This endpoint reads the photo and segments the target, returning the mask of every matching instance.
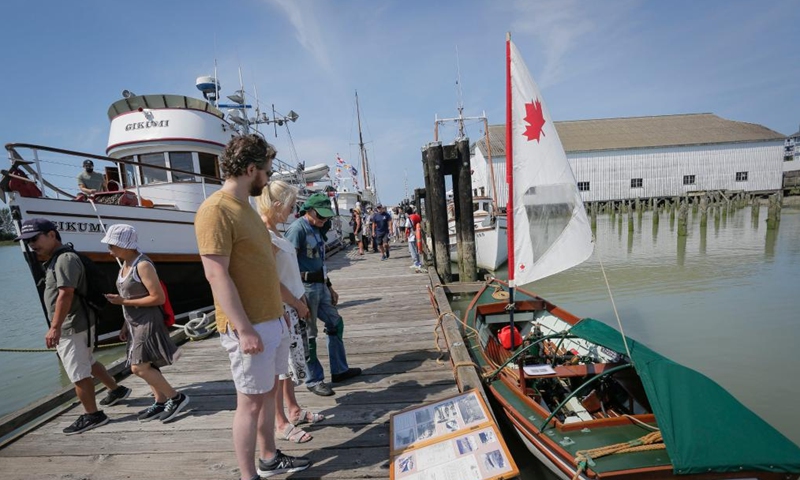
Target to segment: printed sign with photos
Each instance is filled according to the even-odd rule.
[[[474,389],[447,399],[406,410],[391,416],[391,480],[482,480],[511,478],[517,475],[518,471],[483,399]]]

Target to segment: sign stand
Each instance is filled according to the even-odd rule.
[[[390,416],[390,442],[391,480],[494,480],[515,478],[519,472],[484,400],[476,390],[469,391],[435,402],[409,408]]]

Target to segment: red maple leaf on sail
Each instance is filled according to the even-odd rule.
[[[525,103],[526,111],[526,115],[524,119],[528,124],[523,134],[527,137],[528,141],[535,140],[540,143],[540,135],[543,136],[544,134],[542,129],[545,123],[541,103],[538,99],[530,103]]]

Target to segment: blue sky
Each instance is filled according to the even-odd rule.
[[[260,103],[285,113],[292,109],[301,116],[290,128],[298,156],[309,165],[325,162],[332,165],[337,153],[347,160],[358,160],[354,91],[359,91],[364,133],[382,201],[391,204],[403,198],[406,174],[410,191],[422,185],[420,148],[433,139],[434,116],[456,116],[457,48],[466,116],[486,113],[493,125],[504,121],[504,39],[510,30],[555,120],[566,120],[711,112],[729,119],[760,124],[787,135],[800,130],[800,0],[754,1],[720,0],[655,2],[639,0],[447,1],[382,0],[336,1],[247,0],[235,1],[53,1],[10,0],[3,3],[4,25],[0,32],[0,90],[5,96],[0,116],[0,142],[27,142],[102,154],[107,143],[107,109],[126,88],[138,94],[169,93],[200,96],[194,85],[196,76],[212,74],[216,57],[223,96],[238,89],[238,68],[250,93],[257,87]],[[269,136],[283,159],[291,159],[288,135],[280,130],[278,138]],[[442,129],[441,139],[448,143],[455,137],[455,127]],[[479,138],[483,130],[475,123],[467,129],[472,140]]]

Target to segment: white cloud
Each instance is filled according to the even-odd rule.
[[[309,3],[290,0],[267,0],[281,9],[291,23],[295,30],[297,40],[305,49],[309,51],[323,70],[328,73],[333,73],[332,63],[323,39],[321,25],[317,18],[314,8],[308,8]]]
[[[526,0],[517,0],[513,7],[515,11],[512,32],[527,35],[531,35],[539,40],[545,61],[541,72],[537,76],[537,83],[543,88],[559,83],[564,77],[565,58],[576,48],[591,48],[587,43],[591,41],[588,37],[607,37],[619,34],[618,27],[626,22],[627,13],[636,5],[637,1],[620,1],[614,4],[614,9],[608,8],[608,4],[598,4],[577,0],[540,0],[533,2]]]

